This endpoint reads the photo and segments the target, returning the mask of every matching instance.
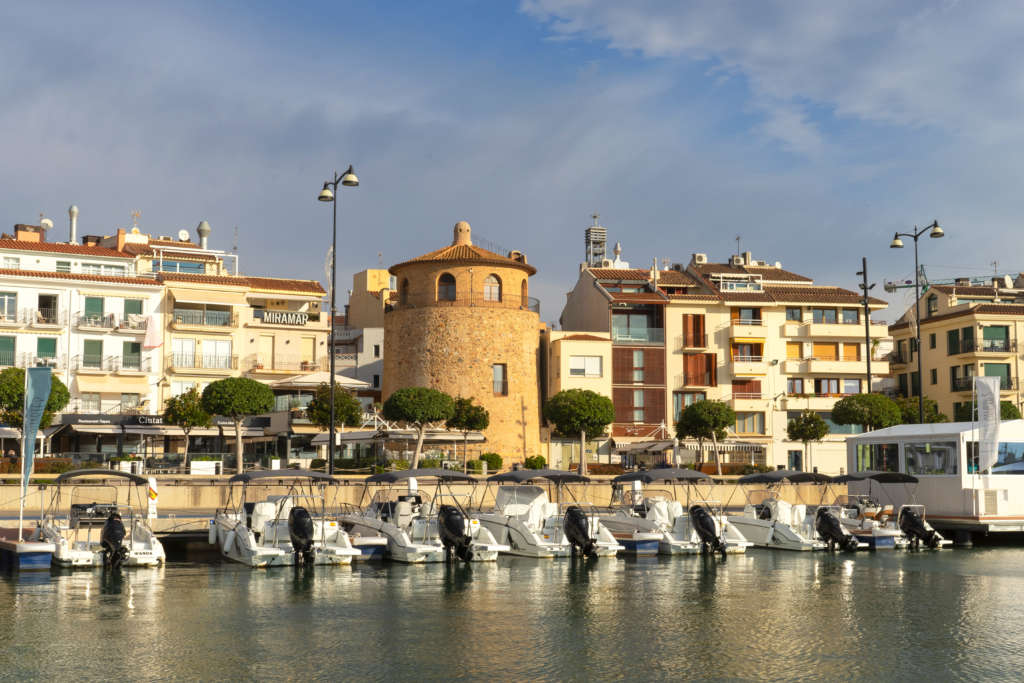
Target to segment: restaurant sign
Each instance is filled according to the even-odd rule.
[[[254,317],[261,320],[266,324],[275,324],[284,325],[303,326],[307,324],[309,319],[309,314],[305,312],[295,311],[275,311],[256,309],[254,312]]]

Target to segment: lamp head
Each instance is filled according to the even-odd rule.
[[[929,236],[932,238],[940,238],[944,236],[944,232],[937,222],[937,220],[933,222]]]
[[[356,187],[359,185],[359,181],[353,170],[353,167],[350,163],[350,165],[342,177],[341,181],[342,185],[349,187]]]
[[[890,248],[903,248],[904,244],[898,235],[896,235],[890,244]]]
[[[330,183],[325,183],[322,190],[318,197],[318,200],[324,202],[330,202],[334,201],[334,195],[329,186]]]

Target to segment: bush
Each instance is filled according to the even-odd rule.
[[[546,459],[542,456],[537,456],[527,457],[524,461],[524,466],[526,469],[537,470],[544,469],[546,465]]]
[[[587,471],[588,475],[618,475],[624,473],[624,468],[620,465],[616,464],[598,463],[587,463]],[[570,463],[569,471],[575,471],[578,469],[578,463]]]
[[[426,469],[428,468],[432,469],[441,468],[441,460],[436,458],[422,458],[420,461],[419,466]]]
[[[502,469],[503,463],[502,457],[496,453],[485,453],[480,456],[480,460],[487,463],[489,473],[490,472],[496,472]]]
[[[315,458],[311,461],[310,468],[313,470],[317,470],[324,469],[327,463],[326,459],[322,458]],[[338,462],[336,459],[336,463]]]
[[[396,470],[408,470],[410,467],[410,462],[407,460],[393,460],[388,464],[390,465],[389,469]]]
[[[373,455],[354,459],[350,458],[343,459],[339,458],[335,458],[335,471],[346,470],[364,470],[368,468],[373,468],[376,464],[376,459]]]
[[[482,461],[477,459],[470,459],[472,460],[467,460],[466,465],[467,471],[470,473],[476,473],[478,474],[482,472]]]

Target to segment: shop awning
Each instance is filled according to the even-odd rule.
[[[276,388],[315,388],[330,381],[330,371],[320,371],[303,375],[297,375],[270,382],[270,385]],[[335,380],[336,386],[351,389],[359,389],[370,388],[370,384],[364,381],[353,378],[335,374]]]
[[[170,436],[184,436],[184,432],[179,428],[170,426],[151,425],[147,426],[125,426],[125,433],[131,435],[147,435]]]
[[[336,432],[337,438],[342,442],[371,441],[377,438],[381,434],[376,430],[358,430],[354,431]],[[325,444],[329,442],[329,434],[325,432],[317,434],[311,441],[311,444]]]
[[[116,434],[121,433],[121,425],[82,425],[74,424],[70,427],[75,431],[80,433],[93,434]]]
[[[170,294],[177,303],[226,305],[231,306],[247,306],[245,292],[225,291],[212,289],[200,291],[182,288],[169,288]]]
[[[326,432],[316,425],[291,425],[288,430],[295,434],[318,434]]]
[[[137,393],[144,396],[148,394],[150,390],[149,378],[145,376],[116,376],[102,375],[94,376],[78,374],[76,380],[79,393]]]

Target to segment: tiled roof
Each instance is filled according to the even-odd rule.
[[[1004,315],[1024,317],[1024,304],[980,304],[973,306],[968,306],[962,309],[935,316],[927,317],[922,320],[922,328],[932,323],[962,317],[977,315]],[[908,328],[910,324],[909,320],[892,324],[888,328],[890,332],[897,330]]]
[[[149,238],[149,246],[164,247],[178,247],[188,249],[199,249],[200,245],[190,242],[185,242],[177,240],[164,240]]]
[[[186,282],[248,288],[265,291],[290,291],[322,295],[326,292],[320,283],[316,281],[275,278],[240,276],[223,276],[177,273],[159,273],[160,281],[171,282]]]
[[[607,269],[603,268],[595,269],[591,268],[589,272],[598,280],[603,280],[619,282],[627,281],[632,282],[645,282],[649,281],[650,271],[642,269]]]
[[[721,292],[721,299],[726,302],[774,302],[774,299],[766,292],[763,291],[759,292],[754,291],[750,292]]]
[[[278,278],[256,277],[246,277],[251,288],[262,290],[275,290],[305,292],[322,295],[326,293],[320,282],[316,281]]]
[[[712,302],[716,302],[720,300],[719,296],[715,294],[695,294],[691,293],[681,294],[675,294],[670,292],[666,292],[666,296],[673,301],[691,301]]]
[[[159,250],[161,255],[192,260],[212,261],[216,260],[216,256],[211,254],[199,253],[191,253],[188,251],[189,245],[184,245],[178,242],[174,247],[186,247],[179,251],[169,248]],[[126,244],[124,247],[124,252],[129,254],[151,256],[155,256],[158,252],[150,246],[138,244]]]
[[[662,295],[652,292],[638,292],[634,293],[616,292],[608,292],[613,301],[621,302],[662,304],[666,303],[666,298]]]
[[[610,342],[610,338],[597,336],[588,334],[571,334],[560,338],[564,340],[585,341],[595,341]]]
[[[106,247],[44,242],[33,242],[11,239],[0,239],[0,249],[4,249],[53,253],[86,255],[90,256],[132,259],[132,256]]]
[[[1008,290],[1004,288],[997,289],[991,286],[967,286],[945,285],[932,285],[928,291],[934,290],[946,294],[953,294],[965,296],[984,296],[1010,298],[1014,298],[1024,295],[1020,290]]]
[[[658,275],[658,283],[666,285],[694,285],[699,284],[697,280],[688,274],[680,271],[672,270],[661,270]]]
[[[0,276],[12,276],[81,281],[107,283],[126,284],[160,287],[163,285],[149,278],[122,276],[112,276],[46,271],[36,271],[20,269],[0,269]]]
[[[531,274],[536,273],[536,269],[525,263],[482,248],[471,244],[453,244],[389,267],[389,272],[395,275],[396,269],[409,264],[424,262],[441,261],[463,263],[488,263],[505,267],[514,267],[526,270]]]
[[[759,275],[763,280],[776,281],[813,282],[811,278],[778,268],[766,266],[735,266],[731,264],[709,263],[705,264],[695,264],[695,268],[701,273],[707,276],[714,274],[734,274],[739,275],[746,274]]]
[[[766,286],[765,291],[777,302],[825,303],[846,304],[860,304],[861,296],[855,292],[837,287],[818,286],[804,287]],[[869,303],[874,305],[887,306],[887,302],[876,298],[869,298]]]

